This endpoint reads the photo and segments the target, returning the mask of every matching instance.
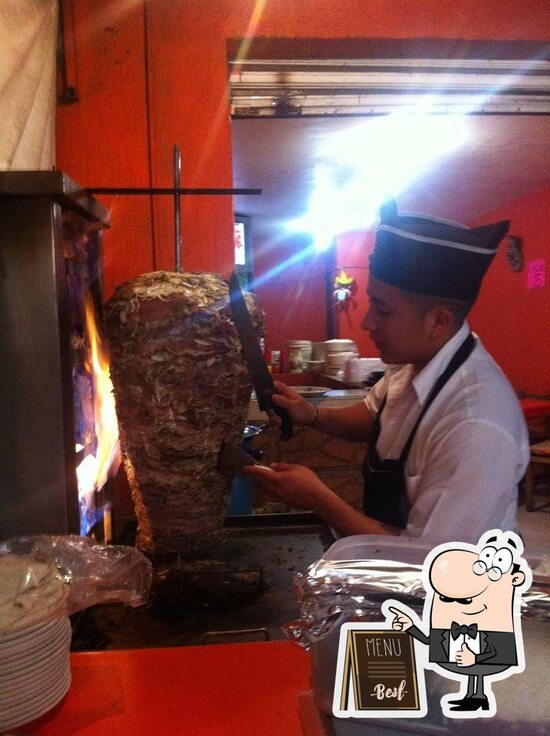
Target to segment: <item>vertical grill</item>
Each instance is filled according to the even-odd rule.
[[[107,211],[60,171],[0,172],[0,428],[0,538],[37,533],[88,533],[101,514],[101,504],[95,499],[79,502],[76,469],[81,460],[96,446],[91,399],[93,388],[87,362],[88,347],[84,321],[84,295],[89,292],[99,315],[101,311],[101,229],[107,225]]]

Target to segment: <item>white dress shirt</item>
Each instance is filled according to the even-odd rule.
[[[463,541],[477,543],[480,535],[489,529],[516,530],[518,485],[525,472],[530,455],[527,427],[517,398],[508,380],[477,338],[477,344],[470,356],[444,386],[421,421],[405,466],[406,487],[410,505],[407,527],[401,534],[441,541]],[[374,417],[387,391],[388,397],[381,418],[381,428],[377,449],[381,459],[398,458],[432,387],[470,331],[469,324],[465,323],[458,332],[414,378],[412,364],[386,366],[385,375],[366,396],[365,403]]]

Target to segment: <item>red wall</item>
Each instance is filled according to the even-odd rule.
[[[78,104],[57,107],[57,166],[85,187],[148,186],[146,90],[144,72],[144,29],[142,4],[127,5],[122,13],[119,4],[104,2],[65,3],[65,17],[69,24],[74,11],[75,29],[76,61],[71,54],[72,44],[67,46],[71,75],[68,83],[76,85],[79,96]],[[107,296],[115,285],[140,273],[152,270],[154,259],[151,236],[151,215],[148,197],[100,197],[111,211],[112,228],[104,240],[104,289]]]
[[[75,20],[76,70],[77,104],[57,108],[57,165],[84,186],[125,186],[170,185],[172,181],[172,146],[178,143],[183,153],[183,186],[222,187],[231,186],[231,137],[228,103],[226,41],[254,36],[290,38],[430,38],[537,40],[550,37],[546,0],[426,0],[416,3],[405,0],[288,0],[135,0],[131,3],[112,0],[64,0],[66,23]],[[174,268],[172,205],[168,198],[103,198],[113,209],[113,228],[105,243],[105,292],[107,297],[114,285],[141,272],[157,268]],[[183,198],[183,264],[185,269],[215,270],[228,275],[232,260],[232,206],[231,197]]]
[[[550,268],[550,187],[521,198],[491,213],[476,224],[482,224],[503,219],[511,220],[510,234],[520,236],[523,241],[525,264],[523,272],[512,272],[506,258],[506,242],[502,245],[485,279],[480,296],[471,314],[471,327],[479,333],[485,345],[506,373],[516,390],[537,395],[550,395],[550,273],[546,274],[545,286],[534,288],[528,288],[528,266],[530,261],[544,259],[546,268]]]
[[[361,329],[361,323],[366,313],[368,306],[366,291],[368,280],[368,262],[374,246],[374,234],[369,231],[358,230],[342,234],[338,239],[337,246],[337,267],[335,275],[343,268],[348,276],[353,277],[355,281],[351,299],[347,301],[343,308],[338,306],[335,308],[337,324],[337,333],[340,338],[349,338],[354,340],[358,347],[360,355],[364,357],[377,357],[378,353],[369,337],[367,332]]]
[[[284,347],[284,341],[290,339],[306,339],[314,341],[325,341],[327,333],[327,323],[325,289],[327,271],[325,254],[312,253],[309,239],[298,236],[276,239],[265,236],[254,241],[254,269],[258,279],[255,290],[266,315],[266,348],[271,349],[280,349]]]

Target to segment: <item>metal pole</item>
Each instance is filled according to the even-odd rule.
[[[173,187],[86,187],[85,192],[92,195],[169,195],[173,196],[177,193],[181,196],[228,195],[232,196],[241,195],[261,195],[263,190],[260,188],[181,188],[176,189]],[[40,194],[18,194],[13,196],[29,196],[36,197]],[[6,196],[1,191],[0,196]]]
[[[173,164],[174,186],[175,191],[174,196],[174,214],[175,236],[175,270],[178,274],[182,272],[182,248],[181,225],[180,202],[179,187],[180,189],[181,159],[179,146],[176,144],[173,149]]]

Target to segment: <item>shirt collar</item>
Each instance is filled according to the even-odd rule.
[[[439,351],[431,360],[415,377],[412,381],[412,385],[416,393],[418,402],[421,406],[427,397],[436,380],[443,372],[456,351],[470,332],[470,328],[466,320],[459,330]]]

